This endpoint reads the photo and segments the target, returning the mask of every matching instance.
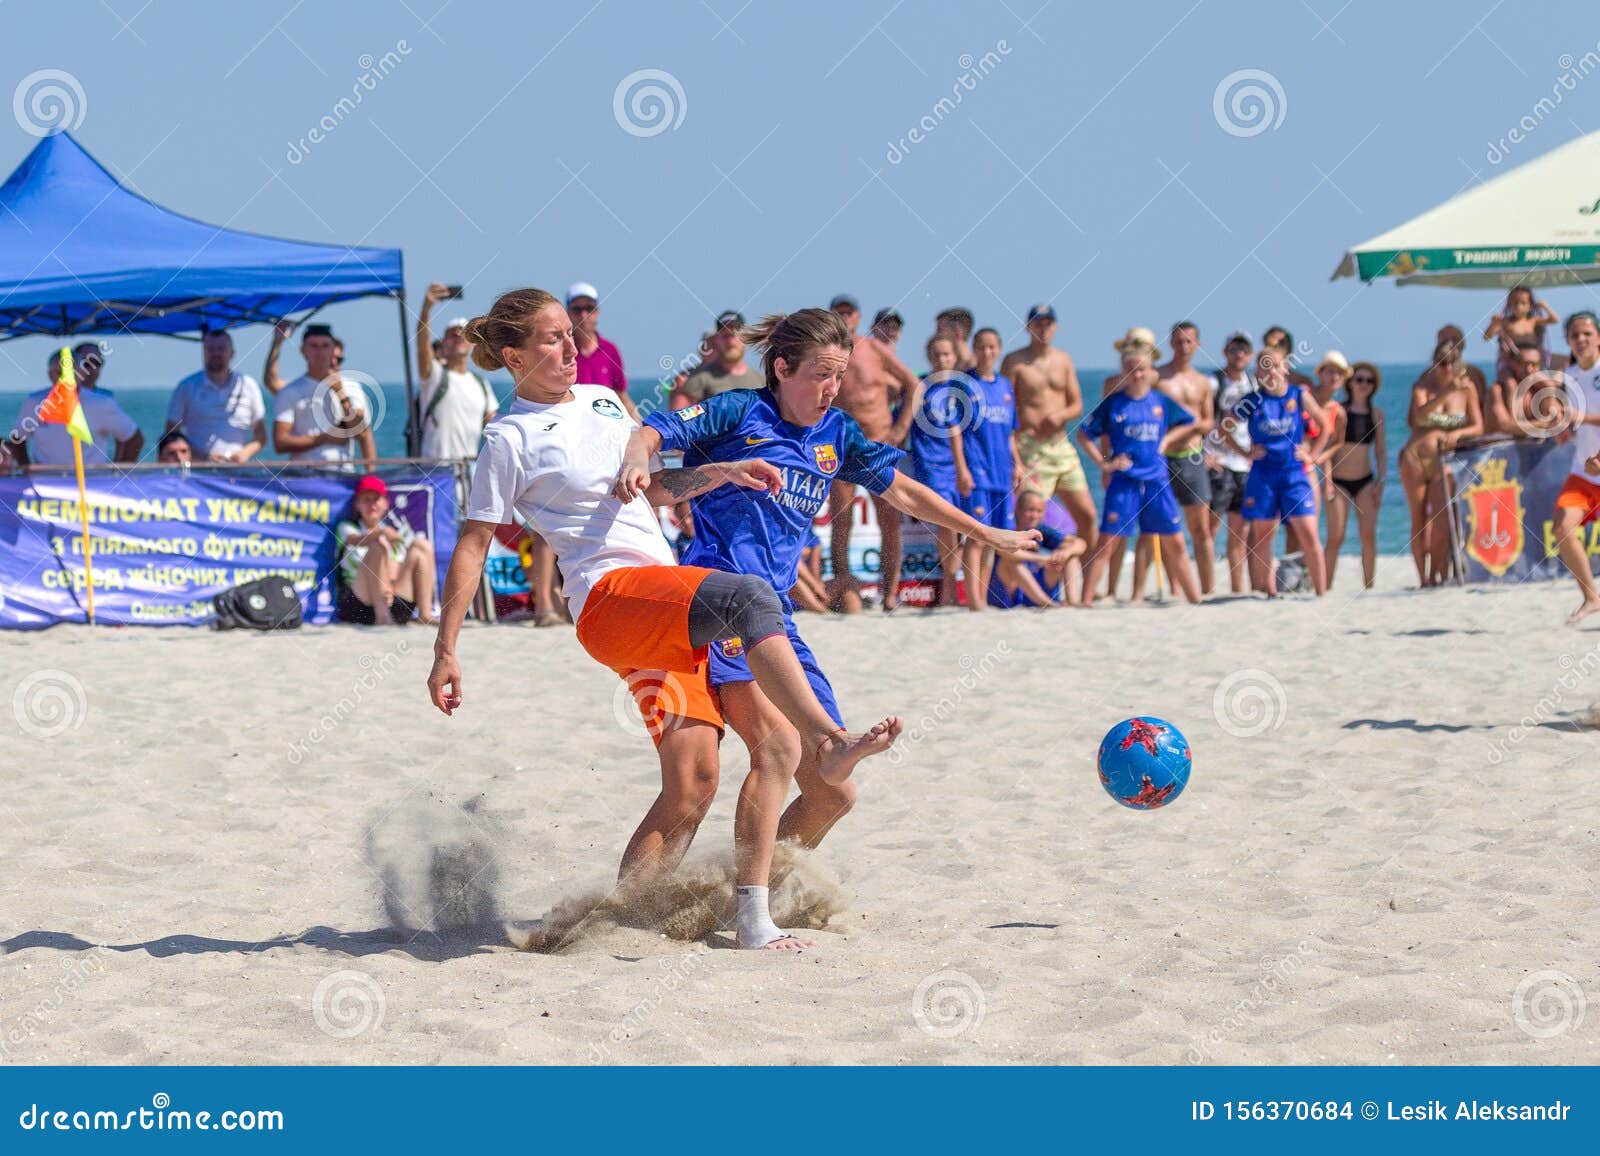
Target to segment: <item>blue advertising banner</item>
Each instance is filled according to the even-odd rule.
[[[172,470],[96,471],[85,474],[97,623],[120,625],[205,625],[212,617],[211,597],[233,585],[273,574],[289,578],[302,597],[307,623],[328,623],[333,617],[334,526],[349,516],[356,477],[350,474],[288,476],[263,468],[190,472],[176,466]],[[40,628],[64,622],[86,622],[86,571],[77,484],[71,473],[38,473],[0,479],[0,628]],[[456,539],[458,513],[452,472],[405,467],[382,472],[390,491],[390,522],[433,540],[441,581]]]
[[[1486,1067],[1325,1067],[786,1068],[781,1077],[796,1101],[831,1105],[825,1118],[803,1121],[811,1132],[833,1130],[829,1150],[973,1154],[991,1151],[1202,1152],[1389,1153],[1593,1150],[1598,1079],[1594,1068]],[[10,1151],[207,1149],[404,1152],[498,1149],[532,1135],[538,1151],[606,1153],[644,1148],[653,1153],[706,1152],[706,1082],[759,1092],[775,1078],[772,1069],[638,1068],[463,1068],[132,1067],[128,1068],[10,1068],[0,1086],[0,1130]]]
[[[1573,466],[1574,446],[1550,440],[1521,440],[1497,442],[1458,452],[1444,459],[1452,490],[1452,510],[1455,521],[1458,571],[1465,582],[1507,582],[1551,579],[1565,576],[1565,569],[1556,554],[1551,525],[1557,497]],[[1600,522],[1585,528],[1591,567],[1600,555]]]

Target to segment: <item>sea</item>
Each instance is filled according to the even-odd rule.
[[[1378,528],[1378,548],[1383,555],[1408,551],[1409,515],[1401,489],[1395,459],[1404,440],[1409,388],[1425,367],[1418,364],[1381,365],[1383,384],[1376,401],[1389,418],[1388,455],[1388,482],[1384,490]],[[145,455],[154,458],[155,444],[163,428],[171,386],[112,386],[111,391],[145,433]],[[379,417],[375,432],[379,457],[405,457],[405,384],[385,382],[375,410]],[[664,407],[666,390],[657,379],[630,379],[630,394],[642,413]],[[13,423],[29,390],[0,391],[0,417],[8,426]],[[1102,384],[1114,369],[1080,370],[1080,377],[1087,400],[1099,397]],[[513,390],[510,378],[489,378],[502,407]],[[1352,515],[1342,553],[1358,554],[1360,548]],[[1094,469],[1088,469],[1098,508],[1101,484]],[[267,461],[281,456],[269,451],[260,455]]]

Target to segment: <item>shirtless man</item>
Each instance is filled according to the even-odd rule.
[[[1051,344],[1057,329],[1057,314],[1050,304],[1033,305],[1026,314],[1030,343],[1006,355],[999,372],[1013,383],[1017,412],[1016,446],[1028,478],[1026,485],[1062,502],[1072,515],[1076,534],[1085,540],[1088,555],[1092,555],[1097,539],[1098,518],[1087,478],[1065,429],[1084,414],[1082,394],[1072,357]]]
[[[1214,550],[1212,537],[1208,534],[1211,491],[1205,460],[1205,437],[1213,427],[1212,396],[1214,379],[1194,367],[1193,359],[1201,344],[1197,326],[1191,321],[1182,321],[1172,327],[1169,342],[1172,359],[1158,370],[1158,389],[1185,408],[1195,419],[1171,444],[1166,453],[1172,487],[1183,512],[1192,543],[1202,595],[1211,593],[1214,579]]]
[[[856,299],[841,293],[830,302],[830,309],[841,317],[855,339],[844,382],[835,404],[856,419],[868,439],[896,446],[904,446],[915,411],[913,405],[903,405],[897,418],[891,410],[894,403],[911,400],[919,380],[875,332],[863,337],[854,337],[862,315]],[[849,541],[857,486],[835,479],[830,492],[831,552],[835,598],[842,613],[857,613],[862,609],[858,583],[849,570]],[[879,602],[886,613],[897,608],[902,559],[901,512],[877,495],[871,497],[881,536]]]

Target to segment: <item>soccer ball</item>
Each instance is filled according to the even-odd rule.
[[[1118,803],[1131,808],[1145,810],[1160,808],[1174,801],[1187,785],[1191,768],[1191,753],[1187,740],[1176,727],[1162,719],[1145,716],[1121,721],[1107,733],[1099,748],[1097,763],[1100,783]]]

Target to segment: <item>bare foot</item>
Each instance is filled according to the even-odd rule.
[[[850,777],[856,764],[868,757],[885,752],[891,747],[902,731],[903,725],[899,717],[891,716],[877,724],[866,733],[853,737],[841,731],[823,741],[819,754],[819,777],[830,785],[838,785]]]
[[[794,951],[815,948],[815,942],[802,940],[794,936],[786,933],[763,944],[747,946],[743,944],[737,944],[741,950]]]
[[[1588,598],[1566,619],[1567,625],[1575,625],[1587,617],[1600,611],[1600,598]]]

